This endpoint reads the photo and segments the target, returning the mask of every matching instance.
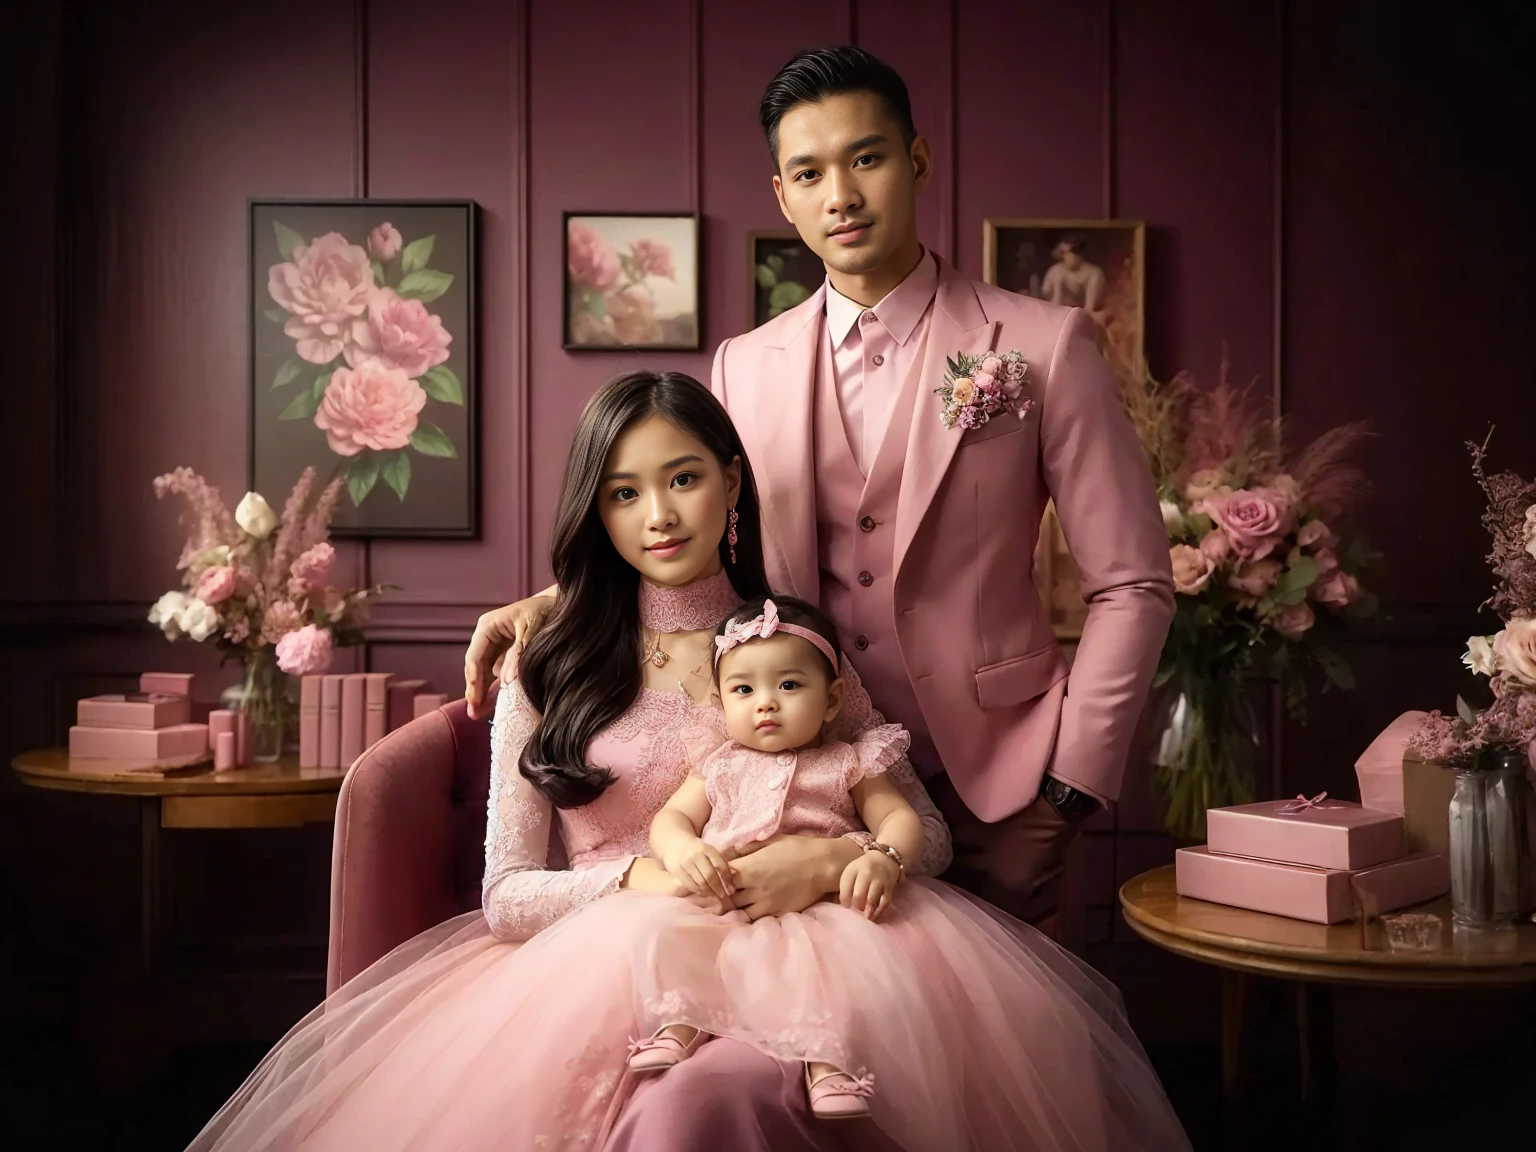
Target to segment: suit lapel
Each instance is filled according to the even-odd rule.
[[[753,466],[765,480],[760,486],[766,533],[775,539],[766,543],[770,557],[778,546],[792,594],[815,603],[819,597],[819,574],[815,511],[816,488],[814,471],[816,450],[812,426],[819,350],[824,322],[825,287],[800,307],[807,312],[806,324],[792,331],[781,347],[765,347],[746,429],[739,417],[735,421],[752,448]]]
[[[961,442],[963,429],[945,429],[940,421],[940,402],[933,392],[943,383],[947,358],[959,352],[974,356],[994,349],[997,324],[986,317],[970,283],[941,261],[939,284],[912,411],[906,463],[903,472],[896,521],[896,565],[897,573]]]

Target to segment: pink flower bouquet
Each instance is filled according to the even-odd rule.
[[[1332,430],[1298,453],[1284,446],[1277,420],[1255,415],[1246,390],[1229,385],[1224,362],[1218,385],[1206,392],[1186,373],[1163,385],[1144,375],[1127,377],[1124,400],[1152,463],[1169,540],[1177,607],[1154,685],[1168,689],[1154,754],[1167,827],[1178,836],[1202,837],[1206,809],[1251,801],[1254,788],[1249,764],[1256,740],[1247,697],[1255,678],[1279,680],[1291,715],[1302,721],[1310,673],[1320,677],[1324,688],[1354,686],[1349,667],[1326,645],[1326,636],[1348,618],[1371,614],[1375,599],[1362,588],[1360,573],[1372,557],[1363,540],[1344,531],[1350,514],[1370,489],[1365,476],[1348,458],[1366,432],[1359,424]]]
[[[379,223],[360,245],[333,231],[305,242],[301,235],[274,221],[277,247],[282,260],[268,269],[267,293],[279,307],[266,313],[294,342],[294,355],[278,366],[271,385],[275,390],[300,385],[278,417],[285,421],[309,420],[324,434],[354,506],[366,500],[381,478],[403,502],[412,480],[412,456],[455,458],[457,451],[448,433],[426,416],[428,403],[464,406],[463,383],[448,365],[453,337],[428,306],[450,290],[456,277],[429,266],[436,236],[430,235],[407,242],[393,223]]]
[[[361,643],[367,601],[392,587],[383,585],[342,592],[331,581],[335,550],[326,538],[344,480],[337,478],[316,495],[315,469],[304,470],[278,517],[259,493],[248,492],[232,514],[216,489],[185,466],[154,479],[155,496],[182,495],[186,505],[181,522],[188,533],[176,566],[182,575],[181,588],[164,593],[147,616],[171,641],[185,636],[197,643],[209,643],[246,663],[245,708],[252,713],[259,759],[274,758],[280,750],[287,721],[286,683],[280,674],[301,675],[325,671],[334,647]]]

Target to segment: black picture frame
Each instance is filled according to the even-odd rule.
[[[283,463],[272,460],[266,443],[272,436],[275,377],[269,379],[271,331],[284,321],[267,288],[269,269],[282,259],[269,223],[277,212],[308,227],[295,229],[301,235],[323,235],[325,213],[339,212],[384,222],[381,211],[404,221],[427,221],[446,213],[455,216],[447,245],[432,244],[426,260],[450,250],[454,282],[430,301],[457,296],[443,312],[453,316],[448,359],[428,372],[444,367],[459,386],[463,404],[430,402],[452,394],[452,386],[432,379],[427,409],[449,426],[445,429],[432,420],[436,449],[426,454],[417,449],[413,432],[409,460],[406,495],[398,498],[401,516],[384,511],[397,496],[387,490],[400,478],[374,480],[363,499],[380,502],[366,513],[353,500],[350,474],[330,530],[335,539],[479,539],[481,494],[479,302],[479,205],[467,199],[252,197],[246,203],[247,349],[248,396],[247,482],[278,509],[305,464],[316,465],[320,485],[350,469],[349,457],[339,457],[310,438],[303,447],[278,453]],[[423,473],[414,489],[453,513],[438,517],[416,508],[405,511],[406,500],[419,473]],[[430,457],[462,460],[461,475],[444,474]],[[301,379],[318,365],[298,359]],[[452,457],[445,457],[440,446],[445,439],[453,448]],[[317,374],[316,405],[323,392]],[[366,229],[357,244],[367,249]],[[403,253],[390,262],[405,266]],[[344,355],[337,367],[348,366]]]
[[[645,212],[641,211],[565,210],[561,217],[561,269],[562,293],[561,348],[573,352],[697,351],[702,348],[704,322],[704,294],[701,288],[703,233],[701,215],[695,212]],[[693,299],[691,335],[685,339],[667,339],[645,342],[616,341],[609,343],[573,339],[573,323],[570,240],[571,220],[638,220],[642,219],[663,220],[672,222],[687,221],[691,229],[692,259],[686,263],[692,277]]]

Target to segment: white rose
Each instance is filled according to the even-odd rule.
[[[259,540],[267,537],[279,524],[278,517],[260,494],[255,492],[247,492],[240,502],[234,514],[237,524],[249,535]]]
[[[1493,638],[1492,647],[1498,670],[1527,687],[1536,688],[1536,618],[1522,618],[1509,621],[1505,629]]]
[[[1183,512],[1175,501],[1164,500],[1159,503],[1166,532],[1171,539],[1180,539],[1188,532],[1188,526]]]
[[[194,597],[187,600],[178,621],[180,627],[194,642],[201,642],[220,629],[220,618],[216,607]]]
[[[1491,677],[1497,671],[1493,647],[1493,637],[1485,636],[1473,636],[1468,639],[1466,652],[1463,656],[1463,662],[1474,674]]]
[[[162,629],[167,639],[174,640],[183,633],[180,623],[181,615],[189,600],[183,592],[173,590],[165,593],[152,607],[148,616],[148,621]]]
[[[1526,510],[1525,516],[1526,552],[1536,559],[1536,503]]]

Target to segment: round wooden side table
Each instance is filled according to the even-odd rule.
[[[1503,931],[1468,931],[1453,927],[1448,896],[1404,911],[1432,913],[1441,919],[1439,944],[1423,950],[1390,950],[1380,929],[1355,922],[1324,925],[1178,896],[1174,865],[1167,865],[1131,878],[1119,892],[1124,919],[1140,937],[1163,949],[1224,970],[1222,1029],[1222,1080],[1224,1097],[1230,1101],[1239,1091],[1244,1007],[1251,977],[1265,977],[1292,983],[1296,1000],[1302,1100],[1327,1110],[1332,1101],[1334,1072],[1332,987],[1342,985],[1430,987],[1474,987],[1536,985],[1536,924],[1523,923]]]
[[[334,823],[338,795],[346,768],[300,768],[295,757],[233,770],[215,771],[210,761],[193,766],[169,765],[162,772],[146,761],[71,760],[66,748],[52,748],[22,753],[11,760],[16,781],[24,787],[45,792],[86,794],[110,803],[137,805],[139,914],[133,973],[120,973],[131,987],[115,997],[144,1015],[129,1040],[105,1042],[112,1067],[102,1075],[113,1082],[137,1073],[139,1064],[165,1057],[162,1032],[171,1034],[210,1025],[208,1003],[187,994],[188,1004],[180,1004],[175,993],[183,977],[167,959],[167,924],[163,912],[162,831],[166,829],[279,829]],[[274,1012],[294,1013],[287,1001],[302,994],[303,985],[291,975],[273,981]],[[315,977],[323,991],[323,968]]]

